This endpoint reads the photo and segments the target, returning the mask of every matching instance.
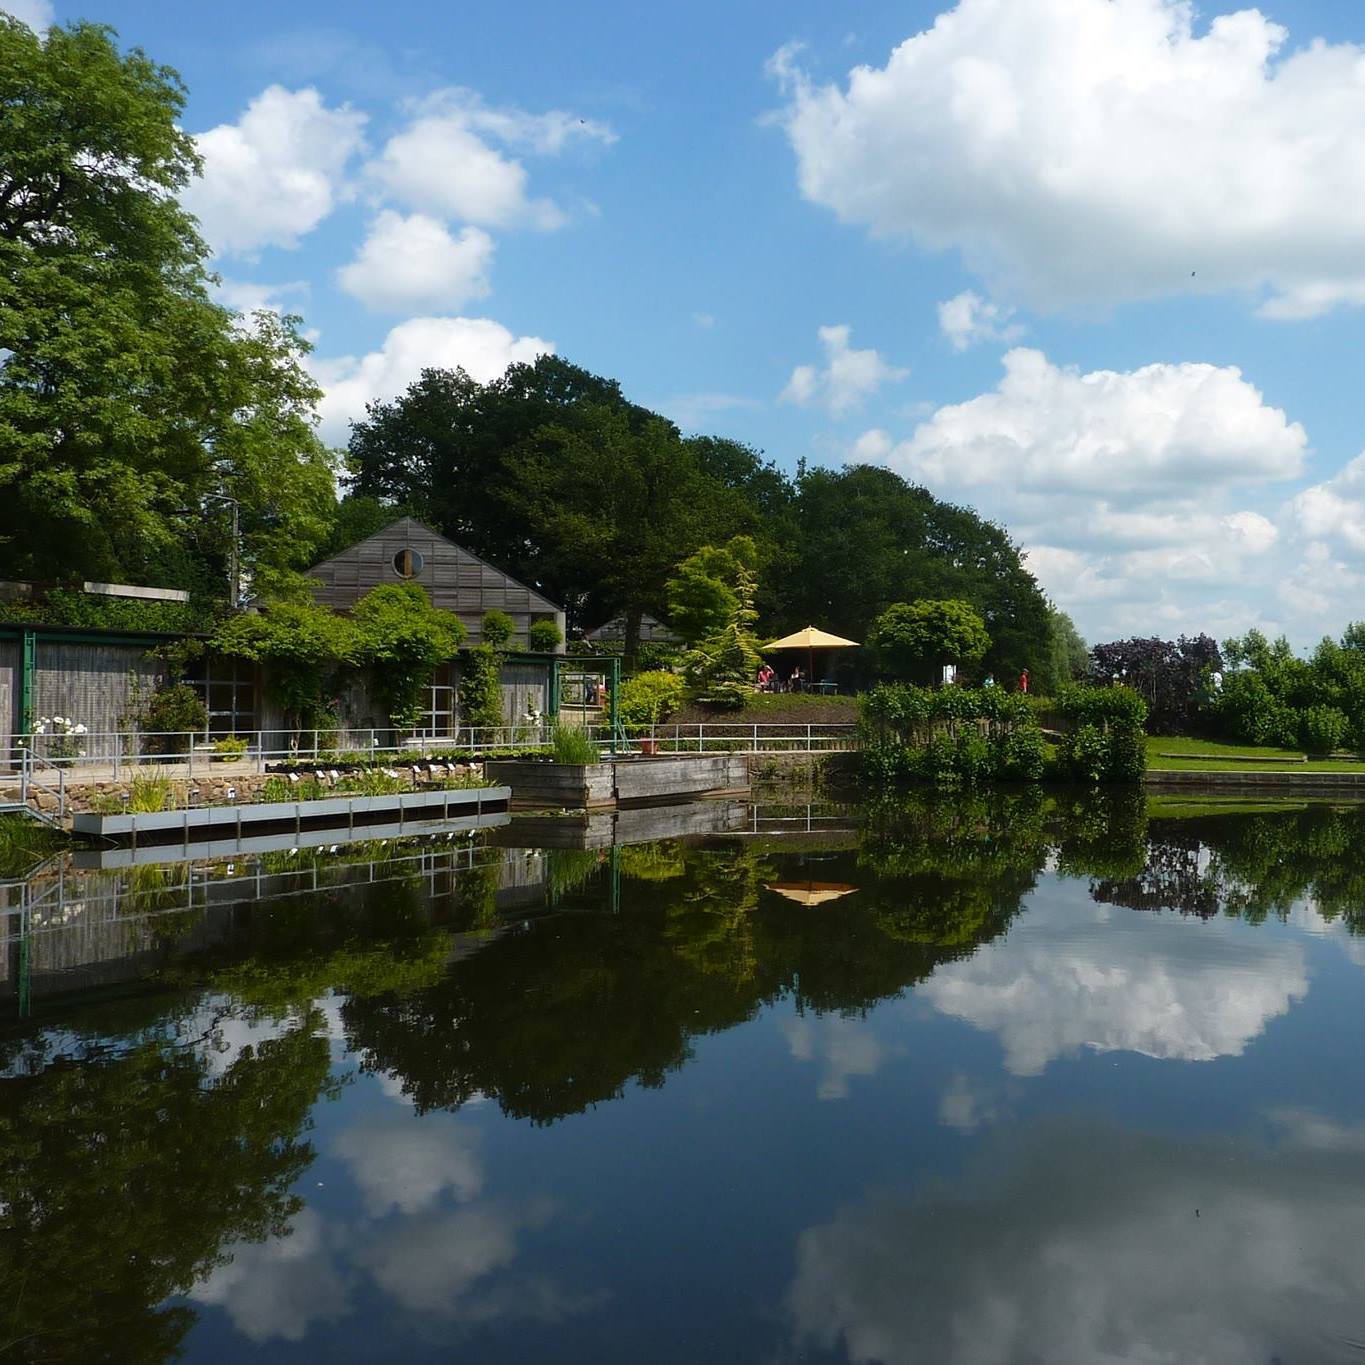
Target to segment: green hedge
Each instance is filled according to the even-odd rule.
[[[1083,782],[1140,782],[1146,767],[1145,740],[1146,704],[1138,694],[1127,687],[1067,685],[1057,690],[1056,710],[1066,728],[1058,748],[1057,770],[1060,777]]]
[[[962,786],[997,780],[1033,782],[1043,778],[1047,751],[1040,727],[1024,695],[997,688],[935,690],[901,684],[881,684],[860,699],[859,739],[865,773],[882,782],[922,781],[941,786]]]

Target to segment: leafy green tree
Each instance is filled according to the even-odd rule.
[[[756,579],[741,550],[732,559],[734,577],[732,594],[734,604],[729,616],[720,629],[703,639],[683,656],[683,673],[687,694],[694,701],[737,709],[752,691],[761,659],[754,630],[757,614],[754,606]]]
[[[457,615],[435,608],[423,588],[412,583],[381,585],[369,591],[356,605],[351,617],[356,634],[356,657],[370,666],[376,691],[392,724],[401,731],[416,727],[424,710],[424,694],[438,665],[454,657],[467,633]]]
[[[720,632],[734,616],[739,607],[738,586],[742,571],[754,572],[757,567],[757,549],[751,536],[737,536],[723,546],[705,545],[680,563],[666,584],[668,620],[673,629],[691,645]]]
[[[465,725],[481,728],[496,728],[504,725],[503,698],[500,677],[500,661],[498,653],[491,645],[483,644],[465,650],[461,656],[461,674],[460,697],[461,717]]]
[[[317,390],[300,362],[307,348],[293,320],[260,313],[248,327],[210,298],[205,247],[177,196],[199,165],[192,140],[177,126],[185,91],[175,73],[136,50],[121,54],[110,29],[86,23],[52,28],[43,41],[18,21],[0,14],[0,355],[0,572],[9,577],[138,579],[195,586],[194,562],[221,594],[230,542],[228,517],[207,495],[226,494],[240,503],[244,569],[265,576],[305,564],[325,531],[333,500],[330,458],[312,431]]]
[[[517,502],[531,536],[541,545],[551,577],[570,588],[565,597],[583,598],[591,594],[605,615],[620,610],[626,617],[625,667],[633,670],[638,655],[641,618],[662,600],[667,578],[675,565],[717,531],[738,530],[749,517],[741,498],[706,474],[670,423],[652,418],[638,431],[619,407],[580,404],[569,420],[542,428],[512,462]]]
[[[1089,661],[1089,649],[1067,613],[1049,607],[1049,622],[1048,645],[1045,669],[1039,669],[1035,685],[1040,694],[1047,695],[1055,691],[1057,687],[1085,676]]]
[[[552,653],[557,651],[563,642],[563,634],[554,620],[539,620],[531,623],[528,630],[528,646],[531,651],[542,653]]]
[[[266,664],[266,686],[280,705],[296,734],[317,725],[326,706],[325,685],[339,666],[359,664],[365,657],[364,646],[354,623],[323,606],[302,602],[279,601],[268,605],[262,612],[231,617],[217,629],[210,644],[216,651]]]
[[[1049,647],[1048,603],[1006,532],[967,509],[944,503],[885,468],[863,465],[804,471],[797,480],[795,562],[773,585],[780,601],[770,626],[777,633],[817,622],[853,639],[864,640],[873,620],[891,604],[925,597],[966,601],[980,614],[992,642],[981,666],[1005,678],[1039,666]]]
[[[907,680],[936,681],[943,665],[965,666],[979,662],[989,649],[990,639],[980,616],[968,603],[949,599],[894,603],[876,619],[866,641],[880,670],[887,675]]]
[[[504,649],[513,639],[515,632],[515,623],[510,615],[500,610],[494,609],[484,613],[481,624],[482,641],[497,649]]]
[[[370,404],[366,418],[353,426],[347,459],[354,497],[374,499],[392,509],[402,508],[517,577],[541,587],[554,600],[565,601],[566,590],[546,564],[542,546],[520,517],[508,460],[546,425],[564,421],[582,405],[606,406],[620,413],[630,428],[639,432],[654,415],[624,400],[617,382],[599,377],[557,356],[545,355],[530,364],[515,364],[498,380],[482,386],[461,370],[426,369],[397,399]]]

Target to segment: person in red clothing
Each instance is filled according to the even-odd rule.
[[[1029,689],[1029,671],[1025,668],[1021,673],[1019,680],[1019,690],[1024,693],[1027,693]]]

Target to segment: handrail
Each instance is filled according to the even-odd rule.
[[[22,803],[27,807],[34,791],[46,792],[57,798],[56,822],[60,823],[66,816],[66,799],[65,788],[66,770],[59,764],[35,752],[30,745],[22,750],[20,791]],[[50,769],[56,772],[57,778],[55,788],[49,780],[45,782],[34,775],[39,764],[44,771]],[[48,815],[35,806],[34,813],[45,820]]]
[[[67,736],[21,735],[10,752],[10,760],[37,789],[52,789],[35,773],[56,773],[59,793],[69,775],[103,769],[113,781],[125,780],[143,768],[166,774],[177,771],[189,777],[248,772],[264,773],[268,765],[287,761],[330,762],[342,767],[362,761],[398,761],[410,755],[466,754],[477,759],[499,750],[549,748],[553,728],[543,721],[496,727],[460,727],[447,734],[370,729],[342,731],[333,744],[325,732],[252,731],[231,737],[247,743],[241,755],[217,752],[204,732],[89,732],[79,736],[80,752],[71,752],[73,741]],[[652,739],[657,752],[830,752],[850,749],[856,727],[851,723],[715,721],[711,722],[625,727],[614,735],[609,723],[579,727],[603,752],[633,752],[639,739]],[[64,751],[52,755],[53,741],[62,742]]]

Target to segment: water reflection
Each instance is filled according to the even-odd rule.
[[[1358,1166],[1363,1130],[1353,1131],[1349,1146],[1317,1143],[1311,1118],[1306,1143],[1294,1123],[1283,1122],[1258,1141],[1178,1141],[1106,1126],[1049,1124],[994,1134],[955,1180],[904,1193],[876,1192],[799,1234],[788,1306],[797,1347],[816,1345],[855,1362],[997,1365],[1025,1361],[1086,1365],[1099,1361],[1171,1361],[1245,1365],[1249,1362],[1359,1360],[1365,1269],[1355,1251],[1365,1230],[1365,1185]]]
[[[1234,814],[1153,808],[1128,796],[1066,800],[1029,793],[911,799],[837,811],[717,804],[511,827],[477,838],[293,851],[117,870],[50,867],[12,896],[6,953],[11,1021],[0,1034],[0,1270],[16,1291],[0,1310],[0,1357],[36,1360],[231,1358],[266,1342],[282,1359],[401,1349],[407,1359],[696,1359],[698,1318],[717,1333],[704,1352],[725,1360],[825,1354],[858,1361],[1328,1360],[1361,1330],[1352,1247],[1365,1228],[1359,1033],[1363,810],[1312,805]],[[663,1284],[688,1286],[686,1305],[665,1306]]]

